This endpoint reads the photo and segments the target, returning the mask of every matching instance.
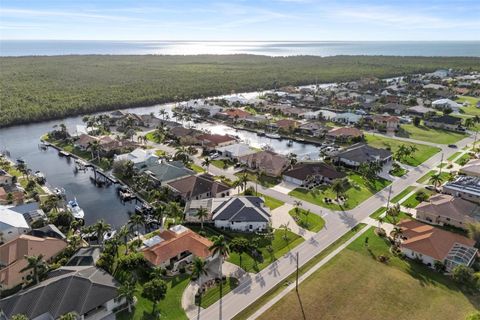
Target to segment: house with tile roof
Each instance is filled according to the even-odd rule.
[[[48,262],[66,248],[67,244],[66,240],[58,237],[51,237],[49,236],[41,237],[23,234],[16,238],[1,245],[0,248],[0,281],[4,289],[8,289],[13,288],[26,282],[27,277],[30,273],[26,272],[22,272],[21,270],[26,267],[28,263],[24,256],[34,256],[43,255],[44,260]]]
[[[24,314],[28,319],[37,320],[51,320],[56,319],[65,314],[72,312],[76,313],[81,319],[88,320],[104,319],[113,314],[114,310],[125,303],[125,299],[119,297],[118,290],[120,285],[108,272],[93,266],[75,266],[73,267],[63,267],[50,272],[47,279],[34,286],[19,292],[0,301],[0,308],[4,313],[7,319],[17,314]]]
[[[286,156],[275,153],[271,151],[264,150],[250,155],[239,158],[239,162],[246,165],[248,169],[273,177],[277,177],[281,176],[282,172],[288,167],[289,161]]]
[[[224,197],[229,196],[232,191],[231,187],[221,182],[214,180],[212,176],[205,174],[201,175],[190,176],[178,179],[167,183],[166,185],[173,190],[174,193],[182,199],[186,201],[203,199],[213,197]]]
[[[187,203],[185,210],[185,220],[192,222],[200,222],[196,214],[200,208],[207,210],[208,216],[204,221],[213,222],[216,227],[222,229],[228,229],[237,231],[248,232],[262,231],[267,229],[271,222],[271,217],[269,208],[265,206],[263,198],[251,196],[237,196],[239,197],[217,198],[213,198],[201,200],[194,200]]]
[[[344,142],[363,138],[363,132],[360,130],[354,127],[337,127],[339,128],[334,128],[330,130],[326,133],[326,138],[333,141],[342,141]]]
[[[478,250],[474,247],[475,241],[456,233],[451,232],[414,220],[404,220],[396,225],[401,229],[400,249],[406,256],[412,259],[418,259],[427,266],[434,268],[436,261],[442,262],[445,266],[448,273],[458,265],[470,266],[474,263]]]
[[[328,165],[324,163],[315,163],[299,163],[295,164],[292,168],[283,173],[283,180],[288,183],[293,184],[300,187],[306,188],[310,188],[319,186],[323,184],[331,184],[334,180],[339,179],[346,177],[345,173],[337,171],[333,166]]]
[[[230,145],[236,143],[237,139],[228,135],[208,134],[201,134],[196,137],[196,138],[201,145],[205,148],[210,149],[214,149],[218,147],[222,147]]]
[[[429,198],[428,201],[421,202],[416,208],[416,219],[432,224],[441,225],[448,225],[463,229],[467,229],[468,224],[473,223],[480,222],[480,207],[479,205],[461,198],[445,194],[436,194]]]
[[[181,225],[177,225],[166,230],[162,230],[155,236],[144,241],[144,245],[140,250],[148,262],[154,266],[168,267],[174,270],[190,263],[194,257],[199,257],[205,260],[210,260],[213,258],[210,249],[213,243],[208,239],[199,235],[188,228]]]

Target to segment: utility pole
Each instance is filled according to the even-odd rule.
[[[390,203],[391,194],[392,190],[392,185],[390,185],[388,197],[387,202],[387,206],[386,211],[388,211]]]
[[[443,164],[444,155],[443,151],[441,155],[441,160],[439,173],[441,176]]]
[[[298,288],[299,272],[299,253],[297,250],[296,257],[296,288],[295,288],[298,293]]]

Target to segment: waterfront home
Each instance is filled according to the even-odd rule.
[[[148,166],[157,164],[160,158],[155,154],[155,150],[151,149],[146,149],[138,148],[129,153],[117,155],[114,156],[114,162],[123,161],[128,161],[132,162],[135,169],[140,169]]]
[[[216,117],[227,119],[231,121],[235,121],[244,119],[252,115],[248,112],[241,109],[235,108],[231,108],[229,109],[224,110],[216,115],[218,116]]]
[[[198,143],[196,136],[201,134],[203,133],[197,130],[187,128],[180,126],[177,127],[171,128],[168,132],[168,137],[176,141],[182,145],[192,145]]]
[[[302,124],[297,127],[297,132],[301,134],[317,137],[324,136],[328,131],[327,127],[323,125],[319,122],[307,122]]]
[[[15,212],[22,214],[25,219],[30,226],[32,222],[33,222],[37,220],[42,220],[46,218],[45,212],[41,209],[39,203],[37,202],[31,202],[23,204],[12,207],[9,207],[9,209]]]
[[[150,163],[141,169],[141,172],[143,172],[158,183],[158,185],[163,186],[168,183],[176,180],[191,176],[195,174],[195,172],[185,167],[182,161],[168,161],[162,160],[154,163]]]
[[[287,131],[291,132],[297,128],[299,124],[299,122],[291,119],[280,119],[273,123],[268,125],[269,128],[274,130],[278,130]]]
[[[451,232],[414,220],[404,220],[396,225],[401,229],[400,244],[400,250],[408,257],[412,259],[418,260],[429,267],[434,268],[437,261],[444,264],[446,271],[449,272],[458,265],[470,266],[474,263],[478,250],[474,247],[475,241],[458,234]]]
[[[408,108],[406,105],[395,103],[388,103],[382,106],[381,105],[381,110],[390,114],[395,114],[399,115],[405,112]]]
[[[337,127],[339,128],[334,128],[330,130],[326,133],[326,138],[333,141],[346,142],[348,142],[362,139],[363,137],[363,132],[360,130],[356,128],[352,127]]]
[[[392,155],[391,151],[385,149],[375,148],[363,143],[358,143],[336,154],[333,160],[336,163],[344,165],[348,167],[352,167],[356,168],[365,163],[377,162],[383,164],[389,163],[392,159]]]
[[[0,282],[2,285],[3,289],[11,289],[26,282],[28,275],[32,276],[32,273],[24,272],[20,271],[27,266],[28,262],[25,258],[27,256],[34,256],[43,255],[43,259],[47,262],[49,262],[67,247],[67,243],[64,238],[47,236],[43,237],[23,234],[18,237],[5,243],[0,246]],[[37,231],[38,236],[42,234]]]
[[[462,198],[476,203],[480,203],[480,177],[464,176],[460,176],[455,180],[447,183],[443,185],[442,190],[443,193],[449,194],[453,196]]]
[[[268,119],[268,117],[264,115],[252,115],[254,116],[249,116],[245,118],[242,120],[244,125],[248,127],[257,127],[261,126],[266,123],[267,123]]]
[[[212,176],[205,174],[204,175],[194,176],[190,176],[166,183],[167,186],[173,190],[174,194],[178,196],[185,201],[203,199],[213,197],[225,197],[230,195],[231,191],[231,187],[221,182],[215,181]]]
[[[106,319],[114,313],[120,306],[125,304],[125,298],[119,296],[118,289],[120,285],[110,274],[99,268],[91,266],[77,266],[75,267],[63,267],[50,272],[47,279],[34,286],[19,292],[0,301],[0,308],[8,319],[17,314],[23,314],[29,319],[35,320],[56,319],[67,313],[75,313],[80,319],[91,320]]]
[[[255,153],[259,151],[253,149],[249,147],[251,146],[241,143],[237,143],[235,144],[234,144],[222,147],[216,149],[222,156],[232,160],[238,161],[241,157],[244,157]]]
[[[393,132],[399,129],[400,121],[399,117],[387,115],[383,114],[385,115],[376,115],[372,116],[372,120],[376,129],[379,130],[389,132]]]
[[[442,194],[436,194],[429,198],[428,200],[421,203],[416,207],[416,219],[432,224],[443,225],[449,225],[466,230],[468,224],[478,222],[480,221],[480,206],[474,203],[452,195]]]
[[[336,114],[338,113],[327,110],[321,110],[320,109],[319,118],[323,119],[327,121],[333,121],[333,119],[338,115]]]
[[[230,145],[236,143],[236,138],[227,135],[209,134],[202,134],[196,137],[196,138],[199,143],[203,147],[207,149],[213,149]]]
[[[30,231],[30,227],[25,218],[21,213],[13,211],[11,208],[5,207],[0,205],[0,229],[1,237],[2,241],[7,242],[17,238],[22,235],[26,234]]]
[[[84,151],[88,149],[92,142],[99,140],[97,139],[99,138],[86,134],[81,134],[77,137],[79,138],[74,142],[74,147]]]
[[[214,117],[217,114],[223,110],[223,108],[207,100],[190,100],[190,101],[180,104],[180,108],[188,112],[194,113],[202,115],[203,114],[210,117]]]
[[[310,163],[299,163],[295,164],[292,168],[283,173],[283,180],[288,183],[293,184],[300,187],[307,188],[311,188],[319,186],[323,184],[331,184],[334,180],[339,179],[346,177],[345,173],[337,171],[333,166],[328,165],[324,163]]]
[[[185,217],[186,221],[198,223],[200,220],[196,214],[200,208],[207,210],[207,216],[204,221],[210,223],[214,223],[215,227],[222,229],[228,229],[238,231],[247,232],[264,231],[270,226],[271,220],[270,209],[264,205],[264,198],[251,196],[237,196],[239,197],[218,198],[214,198],[199,200],[193,200],[186,204],[185,211]]]
[[[458,113],[460,109],[461,105],[456,102],[449,99],[440,99],[432,102],[432,106],[437,109],[441,110],[450,109],[455,113]]]
[[[248,169],[273,177],[277,177],[281,176],[282,172],[287,168],[289,164],[289,160],[283,155],[277,154],[271,151],[267,151],[265,150],[239,158],[239,163],[246,165]]]
[[[168,268],[175,271],[180,268],[185,267],[192,262],[195,257],[198,257],[208,261],[212,261],[212,253],[209,249],[213,243],[208,239],[203,237],[182,225],[177,225],[165,230],[160,230],[157,235],[143,241],[144,247],[140,250],[145,258],[152,266],[159,267]]]
[[[414,116],[423,117],[428,113],[436,113],[436,110],[432,108],[430,108],[423,106],[413,106],[407,109],[407,113]]]
[[[294,107],[290,107],[282,110],[282,114],[289,117],[298,118],[304,118],[304,116],[311,110],[307,109],[300,108]]]
[[[335,115],[331,120],[335,122],[351,125],[358,123],[363,116],[355,113],[349,112],[343,112],[345,113],[340,113]]]
[[[13,184],[13,176],[9,174],[9,173],[4,170],[0,169],[0,186],[8,186]]]
[[[462,119],[448,115],[443,115],[425,119],[424,122],[425,126],[436,128],[453,131],[464,131],[464,128],[462,126]]]
[[[14,184],[10,185],[0,186],[0,205],[17,204],[22,204],[25,198],[25,196],[23,188]]]

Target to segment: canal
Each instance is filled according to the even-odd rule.
[[[134,203],[122,203],[117,195],[115,185],[108,187],[98,188],[90,180],[91,171],[75,173],[73,161],[59,156],[57,151],[52,148],[41,150],[38,146],[40,137],[57,125],[63,123],[69,128],[73,128],[79,124],[83,124],[82,117],[71,117],[66,119],[4,128],[0,128],[0,151],[9,150],[12,159],[23,158],[32,171],[40,170],[46,175],[48,184],[53,187],[59,187],[64,188],[69,200],[75,197],[85,213],[85,221],[87,225],[94,223],[99,219],[104,219],[108,223],[117,228],[128,222],[129,216],[134,210]],[[270,146],[276,153],[287,154],[292,152],[298,155],[298,159],[310,158],[315,160],[318,156],[318,148],[311,144],[293,142],[293,146],[287,147],[287,140],[280,140],[260,137],[255,133],[247,131],[234,129],[222,124],[203,123],[191,124],[200,129],[204,129],[214,133],[235,135],[253,147],[260,148],[266,145]],[[167,104],[131,109],[125,109],[125,111],[141,114],[148,114],[152,112],[158,115],[159,109],[165,109],[173,118],[172,109],[174,104]],[[252,95],[253,93],[243,95]]]

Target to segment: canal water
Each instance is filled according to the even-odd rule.
[[[23,158],[32,171],[40,170],[46,175],[48,184],[53,187],[60,187],[65,189],[69,200],[75,197],[85,213],[85,221],[87,225],[94,223],[99,219],[105,219],[107,223],[117,228],[128,222],[129,215],[134,211],[134,203],[122,203],[117,195],[115,184],[109,187],[97,188],[90,180],[91,171],[75,173],[73,161],[58,155],[58,151],[52,148],[41,150],[38,146],[40,137],[57,125],[63,123],[69,128],[73,128],[79,124],[83,124],[82,117],[71,117],[65,119],[11,127],[0,129],[0,151],[9,150],[12,159]],[[270,146],[276,153],[287,154],[291,152],[297,154],[299,159],[309,158],[316,159],[319,153],[315,145],[294,142],[291,148],[287,146],[287,140],[280,140],[260,137],[255,133],[247,131],[234,129],[222,124],[203,123],[191,124],[197,128],[208,130],[212,133],[235,135],[253,147],[260,148],[266,145]],[[161,109],[165,109],[172,119],[172,114],[173,103],[133,109],[125,109],[125,111],[141,114],[158,113]],[[254,93],[243,94],[247,98]]]

